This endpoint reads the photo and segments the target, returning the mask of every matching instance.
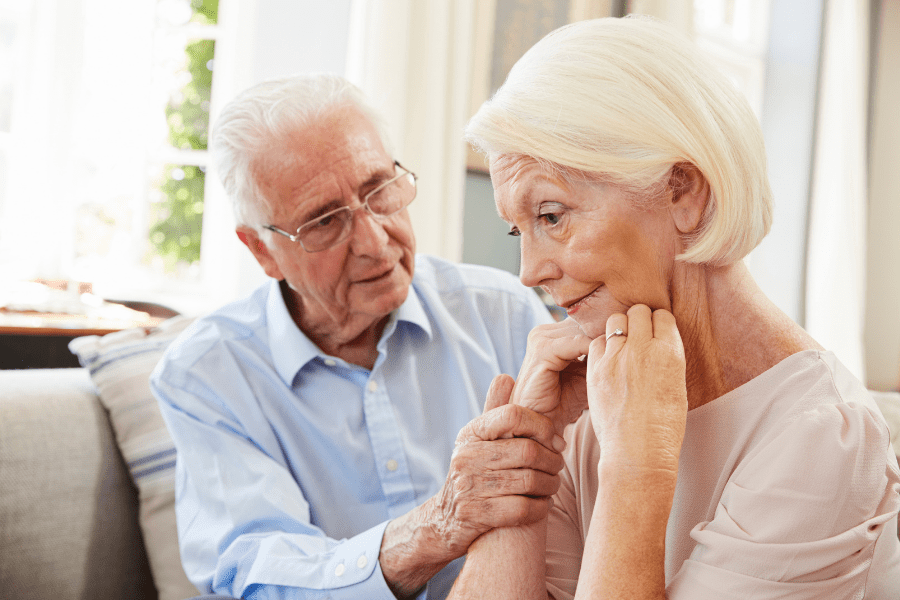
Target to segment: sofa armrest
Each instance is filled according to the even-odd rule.
[[[0,504],[0,597],[23,600],[32,598],[153,599],[157,597],[139,528],[137,495],[115,442],[106,411],[101,406],[86,369],[0,370]]]

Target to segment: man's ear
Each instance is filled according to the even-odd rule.
[[[670,210],[677,228],[681,234],[689,234],[695,231],[700,224],[709,200],[709,186],[706,179],[697,167],[690,163],[684,162],[674,164],[670,172],[669,185],[671,192],[671,201]]]
[[[252,228],[245,226],[240,226],[236,228],[236,233],[241,242],[248,248],[268,276],[278,280],[284,279],[279,267],[276,261],[265,244],[259,237],[258,233]]]

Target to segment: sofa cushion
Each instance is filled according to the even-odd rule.
[[[0,370],[0,566],[0,599],[43,600],[50,598],[90,598],[94,600],[150,600],[157,597],[138,523],[138,504],[136,491],[114,440],[107,414],[98,399],[85,369]]]
[[[191,318],[179,316],[167,320],[154,329],[135,328],[99,336],[78,337],[70,343],[70,348],[88,370],[104,407],[108,410],[118,444],[138,491],[140,500],[139,513],[141,526],[154,581],[159,592],[159,600],[182,600],[197,594],[197,590],[188,580],[181,565],[174,510],[174,474],[176,451],[149,385],[150,374],[170,343],[192,322]]]

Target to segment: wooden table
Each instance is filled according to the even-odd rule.
[[[101,335],[133,327],[154,327],[164,320],[141,313],[135,313],[135,319],[113,319],[84,315],[70,315],[27,311],[21,312],[0,309],[0,369],[79,367],[78,359],[68,350],[68,343],[74,338],[87,335]]]

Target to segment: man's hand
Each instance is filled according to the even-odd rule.
[[[502,375],[496,378],[492,384],[484,414],[467,425],[458,436],[447,480],[439,495],[435,497],[433,521],[451,554],[462,555],[474,539],[490,529],[536,522],[546,517],[551,505],[550,498],[559,488],[558,473],[563,465],[561,454],[564,443],[549,419],[526,408],[507,403],[514,383],[511,377]]]
[[[439,493],[417,509],[389,523],[382,542],[380,562],[385,579],[398,598],[413,597],[430,578],[451,561],[465,554],[470,544],[482,534],[494,528],[532,523],[547,517],[551,504],[550,498],[559,488],[558,473],[564,464],[560,454],[565,445],[550,419],[526,408],[508,403],[515,382],[507,374],[495,378],[488,393],[484,414],[470,422],[458,435],[446,482]]]

